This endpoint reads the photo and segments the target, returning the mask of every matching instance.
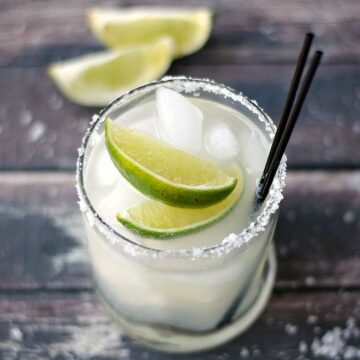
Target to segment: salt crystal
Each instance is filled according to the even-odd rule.
[[[193,257],[199,257],[202,253],[202,252],[201,248],[193,248],[192,253]]]
[[[33,143],[34,143],[37,141],[44,135],[46,127],[45,126],[42,122],[39,121],[35,121],[37,122],[33,123],[29,130],[27,134],[27,138],[28,142]]]
[[[9,335],[10,339],[17,342],[21,342],[23,339],[23,334],[21,330],[17,327],[16,328],[15,326],[10,328]]]
[[[356,325],[355,319],[349,318],[346,323],[346,328],[335,327],[331,330],[327,332],[320,338],[315,338],[311,345],[311,349],[315,357],[325,357],[333,359],[337,358],[348,359],[360,359],[360,348],[348,343],[349,341],[354,342],[358,335],[359,329]]]
[[[226,123],[222,122],[218,122],[207,129],[204,136],[204,141],[206,149],[212,156],[218,159],[231,159],[236,157],[239,153],[239,145],[237,140],[230,128]]]
[[[343,216],[343,220],[345,224],[350,224],[354,222],[355,220],[355,215],[354,211],[350,210],[349,210],[345,212]]]
[[[87,209],[86,204],[82,201],[78,201],[78,204],[81,212],[85,213],[85,212]]]
[[[300,341],[299,345],[299,349],[300,353],[304,354],[305,353],[308,351],[308,347],[306,342],[304,341]]]
[[[240,356],[243,360],[244,359],[248,358],[250,354],[249,350],[245,347],[243,347],[240,352]]]
[[[305,284],[308,286],[314,286],[316,282],[316,280],[313,276],[309,276],[305,278]]]
[[[307,323],[312,325],[317,323],[318,321],[318,316],[314,315],[309,315],[307,319]]]
[[[263,34],[268,36],[273,35],[273,34],[275,31],[275,27],[273,25],[267,24],[260,27],[260,32]],[[254,100],[251,101],[255,102]]]
[[[33,117],[32,113],[28,110],[24,110],[20,115],[20,121],[21,125],[26,126],[28,126],[31,122],[33,118]]]
[[[95,225],[95,220],[93,216],[93,215],[88,212],[85,212],[86,217],[88,221],[89,226],[92,227]]]
[[[259,349],[254,349],[253,352],[253,356],[255,357],[259,357],[261,354],[261,350]]]
[[[96,132],[95,132],[93,133],[92,133],[90,141],[91,146],[95,146],[100,140],[101,139],[100,135]]]
[[[196,153],[200,151],[202,144],[203,113],[184,96],[172,90],[165,88],[159,88],[156,93],[156,103],[157,115],[155,119],[155,127],[160,138],[165,141],[174,146],[190,152]]]
[[[325,135],[323,138],[323,144],[327,147],[331,147],[333,145],[333,141],[330,136]]]
[[[63,102],[62,98],[55,94],[56,95],[51,96],[49,100],[49,104],[51,109],[56,110],[58,110],[62,108],[63,106]]]
[[[289,323],[285,325],[285,332],[289,335],[291,336],[296,335],[298,331],[298,327],[295,325],[293,325]]]

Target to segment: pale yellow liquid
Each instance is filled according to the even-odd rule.
[[[238,140],[240,149],[238,158],[226,160],[217,159],[210,155],[203,142],[201,150],[197,155],[214,162],[225,168],[232,164],[239,164],[245,177],[245,188],[240,201],[231,213],[219,222],[199,232],[167,240],[144,238],[128,230],[116,221],[115,214],[144,201],[146,197],[131,186],[120,174],[113,164],[106,149],[103,133],[100,136],[100,140],[95,146],[88,161],[85,182],[87,191],[96,210],[112,227],[128,238],[137,242],[156,249],[191,249],[195,247],[206,247],[217,244],[231,233],[239,234],[249,224],[254,204],[254,197],[256,185],[263,169],[268,147],[268,143],[264,136],[254,124],[248,121],[238,113],[224,106],[221,106],[205,100],[193,99],[193,103],[202,110],[204,117],[203,139],[207,137],[207,131],[216,123],[225,122],[230,128]],[[153,101],[136,107],[117,119],[113,119],[120,124],[141,130],[157,137],[155,125],[155,105]]]
[[[189,351],[213,346],[224,341],[248,326],[255,318],[266,302],[273,282],[274,265],[270,266],[270,280],[263,280],[264,265],[271,252],[271,243],[275,221],[267,227],[265,232],[229,255],[225,254],[215,258],[164,258],[144,258],[125,254],[119,246],[111,243],[85,221],[88,236],[89,250],[92,258],[95,280],[103,298],[115,317],[128,332],[156,347],[173,351]],[[235,163],[241,166],[244,175],[245,187],[242,197],[231,213],[217,223],[197,232],[184,236],[163,240],[141,237],[122,226],[115,218],[116,213],[147,199],[123,179],[110,160],[104,141],[104,134],[100,133],[89,152],[84,170],[86,191],[93,206],[101,217],[122,235],[135,242],[155,249],[178,250],[199,248],[219,244],[231,233],[238,234],[252,222],[256,184],[261,174],[270,144],[259,128],[240,113],[220,104],[197,98],[191,98],[192,102],[204,112],[204,133],[216,122],[225,122],[231,129],[238,140],[240,149],[238,157],[227,162],[212,157],[203,145],[199,155],[222,166]],[[185,331],[195,332],[200,334],[214,331],[234,301],[243,291],[243,297],[233,318],[241,317],[256,302],[256,312],[244,324],[219,338],[209,338],[206,343],[181,335]],[[154,125],[155,108],[154,95],[116,118],[116,114],[109,116],[120,124],[139,129],[157,137]],[[164,335],[165,327],[169,333]],[[266,283],[266,292],[262,291]]]

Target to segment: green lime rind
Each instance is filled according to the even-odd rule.
[[[184,173],[196,172],[201,166],[210,167],[214,167],[214,172],[218,175],[220,183],[207,183],[196,185],[187,185],[183,183],[175,182],[154,172],[127,154],[124,150],[125,145],[119,142],[117,132],[127,132],[126,128],[120,127],[110,120],[108,118],[105,122],[105,138],[107,149],[114,164],[122,175],[126,179],[136,188],[145,195],[169,205],[178,207],[195,208],[205,207],[219,202],[231,194],[237,183],[237,179],[228,175],[214,166],[210,163],[180,150],[176,149],[164,142],[139,131],[132,130],[133,133],[142,134],[133,138],[134,147],[144,139],[148,148],[143,151],[152,150],[152,156],[168,156],[170,152],[170,165],[175,166],[179,158],[186,160]]]
[[[164,75],[170,66],[173,57],[174,47],[171,39],[164,37],[145,45],[125,49],[121,49],[102,51],[85,55],[51,64],[47,69],[47,73],[50,78],[63,94],[70,100],[76,103],[86,106],[104,106],[108,104],[124,93],[145,84],[155,80]]]
[[[234,192],[226,199],[222,202],[226,203],[222,210],[207,218],[201,221],[190,224],[186,226],[169,228],[152,227],[140,222],[138,222],[131,217],[131,210],[139,208],[141,212],[141,207],[146,203],[156,203],[152,200],[149,200],[123,212],[116,215],[116,219],[124,226],[131,230],[133,232],[142,236],[163,239],[186,235],[203,229],[216,223],[222,219],[232,211],[241,198],[244,189],[243,178],[239,178],[238,184]],[[155,217],[161,217],[162,213],[166,213],[168,215],[170,212],[177,211],[177,216],[182,217],[181,212],[185,212],[194,211],[199,213],[207,210],[206,208],[198,209],[194,209],[174,208],[164,204],[158,203],[159,211],[159,215],[156,211],[152,215]],[[221,203],[219,203],[210,207],[220,207]]]
[[[210,35],[214,19],[214,12],[208,8],[165,8],[135,7],[130,9],[109,9],[93,8],[88,11],[88,23],[93,33],[102,43],[111,48],[125,48],[131,46],[142,44],[146,44],[162,36],[168,36],[173,40],[175,47],[174,58],[190,55],[204,46]]]

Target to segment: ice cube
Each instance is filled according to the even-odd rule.
[[[242,146],[241,152],[243,157],[242,162],[245,166],[247,172],[257,177],[261,174],[265,165],[267,150],[268,152],[268,146],[264,143],[262,138],[260,136],[258,132],[252,131],[250,135],[245,138],[241,140]]]
[[[226,123],[222,122],[217,122],[208,128],[205,133],[205,137],[204,141],[206,150],[215,158],[225,160],[233,158],[237,156],[239,152],[239,144],[235,136],[230,128]]]
[[[158,134],[161,139],[174,146],[193,153],[199,152],[202,146],[202,135],[203,115],[202,111],[195,106],[184,96],[172,90],[165,88],[158,88],[156,95],[156,102],[157,116],[155,121]]]
[[[110,158],[109,154],[105,151],[103,151],[97,160],[97,166],[96,173],[98,177],[98,181],[104,186],[114,186],[114,185],[118,180],[120,176],[119,171],[118,171]]]

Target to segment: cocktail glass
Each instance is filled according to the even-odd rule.
[[[116,100],[93,119],[83,140],[77,166],[77,187],[87,235],[88,247],[97,291],[106,309],[125,332],[151,347],[170,352],[190,352],[213,348],[235,337],[246,330],[257,318],[267,303],[274,283],[276,267],[273,243],[273,237],[286,174],[286,159],[282,161],[268,197],[260,207],[255,206],[255,191],[275,128],[271,120],[253,101],[225,86],[206,80],[175,77],[152,83],[134,90]],[[142,239],[131,235],[128,230],[111,221],[99,205],[103,190],[114,185],[106,183],[107,178],[102,165],[107,154],[104,142],[103,125],[106,117],[130,124],[140,119],[154,116],[151,105],[154,101],[156,89],[166,87],[181,93],[199,106],[209,116],[221,117],[235,127],[240,126],[238,135],[243,143],[241,164],[245,173],[245,193],[240,200],[243,207],[233,211],[225,220],[182,239],[172,240]],[[107,196],[105,203],[110,209],[120,205],[117,200]],[[124,185],[122,192],[132,192],[130,185]]]

